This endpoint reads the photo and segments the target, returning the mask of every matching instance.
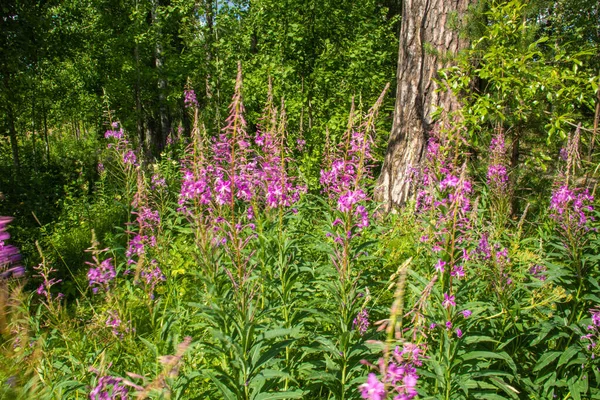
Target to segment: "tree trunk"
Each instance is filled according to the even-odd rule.
[[[407,201],[412,193],[411,180],[411,171],[419,166],[422,160],[432,122],[431,114],[438,107],[442,107],[448,114],[459,107],[457,100],[450,91],[437,91],[439,85],[434,81],[440,69],[447,67],[451,58],[468,44],[466,40],[459,38],[458,23],[465,13],[469,4],[469,0],[405,0],[403,4],[397,77],[397,90],[393,126],[384,162],[376,191],[376,198],[385,203],[387,211],[393,206],[402,205]]]
[[[8,104],[8,113],[9,135],[10,141],[13,159],[13,166],[16,177],[19,173],[20,167],[19,151],[18,142],[16,128],[15,129],[14,112],[12,106],[12,104]]]
[[[46,160],[47,165],[51,164],[50,163],[50,148],[48,135],[47,116],[47,111],[45,103],[45,98],[42,102],[43,111],[44,135],[45,146]]]
[[[140,64],[139,49],[139,45],[140,44],[136,43],[134,49],[134,55],[136,66],[136,77],[135,92],[136,114],[136,128],[138,140],[138,144],[143,154],[147,154],[147,150],[145,144],[145,137],[143,117],[142,103],[141,96],[141,81]]]
[[[155,55],[155,64],[158,80],[159,124],[160,122],[160,129],[154,131],[154,136],[152,139],[153,150],[158,153],[163,149],[166,138],[170,130],[170,125],[166,101],[167,80],[164,74],[163,67],[164,61],[162,41],[162,32],[161,23],[158,19],[158,14],[159,0],[153,0],[152,5],[152,22],[156,29]]]

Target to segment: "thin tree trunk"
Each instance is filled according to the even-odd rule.
[[[155,151],[159,151],[164,147],[164,143],[170,130],[170,125],[166,102],[167,81],[164,75],[163,67],[164,63],[162,41],[162,31],[158,17],[159,0],[154,0],[152,4],[152,22],[156,27],[155,58],[155,63],[158,79],[158,90],[159,112],[160,129],[155,131],[155,136],[153,139],[153,146]]]
[[[385,203],[386,209],[406,203],[412,193],[411,178],[411,171],[419,166],[423,157],[432,123],[431,113],[439,106],[449,113],[456,110],[459,106],[458,101],[450,91],[437,91],[438,85],[434,80],[437,76],[439,70],[449,65],[448,60],[460,50],[467,46],[467,42],[460,38],[456,25],[456,17],[461,18],[467,9],[470,0],[404,0],[403,7],[397,75],[397,90],[393,126],[382,170],[376,190],[376,198]]]
[[[36,95],[35,90],[34,90],[32,98],[32,127],[31,138],[33,162],[33,167],[37,169],[37,164],[36,160],[37,156],[36,133],[36,118],[35,101]]]
[[[147,148],[145,148],[145,137],[143,115],[142,105],[141,98],[141,84],[139,52],[139,45],[140,44],[136,43],[134,49],[134,55],[136,66],[136,77],[135,92],[136,114],[136,128],[138,139],[138,144],[142,148],[144,155],[147,151]]]
[[[19,150],[17,137],[17,133],[15,128],[14,117],[14,112],[12,106],[12,104],[8,104],[8,111],[9,135],[12,153],[13,160],[13,164],[15,175],[18,175],[20,168]]]
[[[45,145],[46,161],[49,166],[50,160],[50,148],[48,135],[47,118],[47,110],[45,106],[45,99],[42,103],[43,122],[44,124],[44,135]]]

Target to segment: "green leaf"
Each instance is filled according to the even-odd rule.
[[[261,393],[254,397],[254,400],[263,400],[294,399],[298,399],[303,398],[304,392],[300,390],[294,391],[280,392],[272,393],[274,392],[265,393]]]
[[[575,346],[571,346],[565,351],[563,353],[560,357],[557,365],[560,366],[568,362],[574,355],[578,353],[578,348]]]
[[[559,357],[562,353],[557,351],[552,351],[554,352],[548,352],[543,354],[541,358],[538,361],[538,362],[533,370],[535,372],[542,370],[545,367],[551,363]]]

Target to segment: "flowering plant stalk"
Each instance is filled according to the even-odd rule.
[[[330,201],[331,215],[330,225],[326,234],[330,239],[330,259],[335,269],[336,275],[334,281],[327,287],[334,299],[338,299],[336,306],[332,311],[339,322],[331,334],[336,342],[338,354],[331,355],[338,365],[339,371],[336,378],[340,388],[339,397],[345,399],[345,392],[355,366],[351,364],[350,353],[354,344],[350,337],[365,335],[369,326],[367,305],[360,299],[365,294],[358,290],[359,277],[353,267],[362,254],[356,250],[362,233],[369,225],[369,214],[365,204],[368,198],[365,185],[370,176],[373,161],[372,150],[375,121],[389,85],[384,88],[380,96],[357,126],[357,116],[353,106],[350,114],[348,128],[329,168],[321,170],[321,184]]]

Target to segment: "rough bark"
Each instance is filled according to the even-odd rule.
[[[458,109],[458,102],[450,91],[437,91],[439,85],[434,81],[440,69],[447,67],[456,53],[467,46],[467,41],[459,37],[458,26],[471,0],[404,0],[403,6],[397,75],[397,90],[393,126],[382,170],[376,191],[377,199],[384,202],[388,211],[391,207],[404,204],[411,196],[411,171],[419,166],[422,160],[432,122],[432,113],[439,105],[448,113]]]

